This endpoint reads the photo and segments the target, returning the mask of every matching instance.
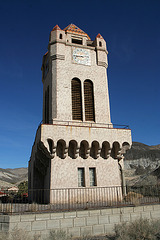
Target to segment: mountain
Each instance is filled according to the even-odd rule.
[[[133,142],[131,149],[126,152],[125,156],[124,165],[125,173],[125,177],[128,185],[132,185],[136,183],[146,184],[150,184],[151,185],[157,183],[160,179],[160,144],[158,145],[153,146],[149,146],[145,144],[137,142]]]
[[[27,181],[28,177],[28,168],[21,168],[9,169],[11,168],[4,169],[0,168],[0,188],[7,188],[13,186],[17,186],[20,182],[25,181]]]

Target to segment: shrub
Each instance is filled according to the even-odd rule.
[[[32,203],[28,205],[28,211],[33,212],[37,212],[39,209],[39,205],[36,203]]]
[[[135,192],[129,192],[125,198],[125,201],[128,202],[129,202],[135,205],[136,206],[140,204],[140,199],[143,198],[143,195],[140,194]]]
[[[119,240],[154,240],[158,239],[157,237],[160,231],[160,221],[155,221],[149,222],[149,220],[142,218],[130,223],[125,223],[116,225],[115,227],[116,239]]]
[[[71,234],[70,236],[66,234],[66,232],[62,230],[54,231],[56,230],[51,230],[50,233],[49,237],[45,240],[71,240],[72,238]]]

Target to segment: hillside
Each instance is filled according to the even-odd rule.
[[[28,177],[28,169],[26,168],[19,168],[11,169],[7,168],[9,169],[4,169],[0,168],[0,188],[4,188],[13,186],[17,186],[20,182],[25,181],[27,181]]]
[[[152,184],[150,185],[157,183],[158,180],[159,182],[160,176],[160,145],[153,146],[149,146],[145,144],[137,142],[133,142],[131,149],[126,152],[125,157],[124,165],[125,169],[125,175],[127,183],[127,184],[131,185],[136,183],[147,184]]]

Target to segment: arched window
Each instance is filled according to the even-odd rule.
[[[93,141],[91,147],[90,154],[92,158],[97,159],[98,158],[98,154],[99,144],[97,141]]]
[[[101,157],[105,159],[107,159],[109,156],[110,145],[109,142],[105,141],[102,143]]]
[[[85,120],[88,121],[95,121],[95,116],[94,103],[94,99],[93,84],[90,80],[85,80],[84,85],[84,95],[85,111]]]
[[[79,153],[80,157],[82,157],[84,159],[88,158],[87,157],[87,151],[89,147],[89,145],[87,141],[83,140],[80,145],[80,148]]]
[[[60,140],[57,142],[57,146],[56,151],[58,157],[62,159],[66,158],[65,157],[64,155],[66,143],[64,140]]]
[[[81,87],[81,83],[79,79],[77,78],[73,78],[75,79],[72,79],[71,87],[72,91],[72,119],[75,120],[83,120],[82,115],[82,100]]]
[[[51,139],[47,139],[49,147],[49,150],[52,155],[53,152],[53,145],[54,147],[53,140]]]
[[[99,41],[99,47],[102,47],[102,43],[103,42]]]
[[[60,32],[59,38],[62,39],[62,34]]]
[[[76,154],[77,142],[73,140],[72,139],[69,143],[68,155],[73,159],[77,158],[76,157]]]
[[[118,142],[114,142],[112,146],[111,155],[111,156],[113,159],[117,159],[118,157],[118,153],[120,149],[120,144]]]

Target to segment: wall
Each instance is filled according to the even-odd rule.
[[[118,223],[128,222],[133,221],[141,217],[146,218],[152,220],[160,219],[160,205],[148,205],[146,206],[131,207],[117,208],[106,209],[96,210],[88,210],[71,212],[55,213],[29,214],[6,216],[8,215],[0,215],[0,231],[13,231],[15,227],[29,232],[32,236],[37,233],[37,234],[41,234],[46,237],[51,229],[57,230],[62,229],[68,233],[74,236],[94,235],[103,235],[107,233],[113,233],[114,225]]]

